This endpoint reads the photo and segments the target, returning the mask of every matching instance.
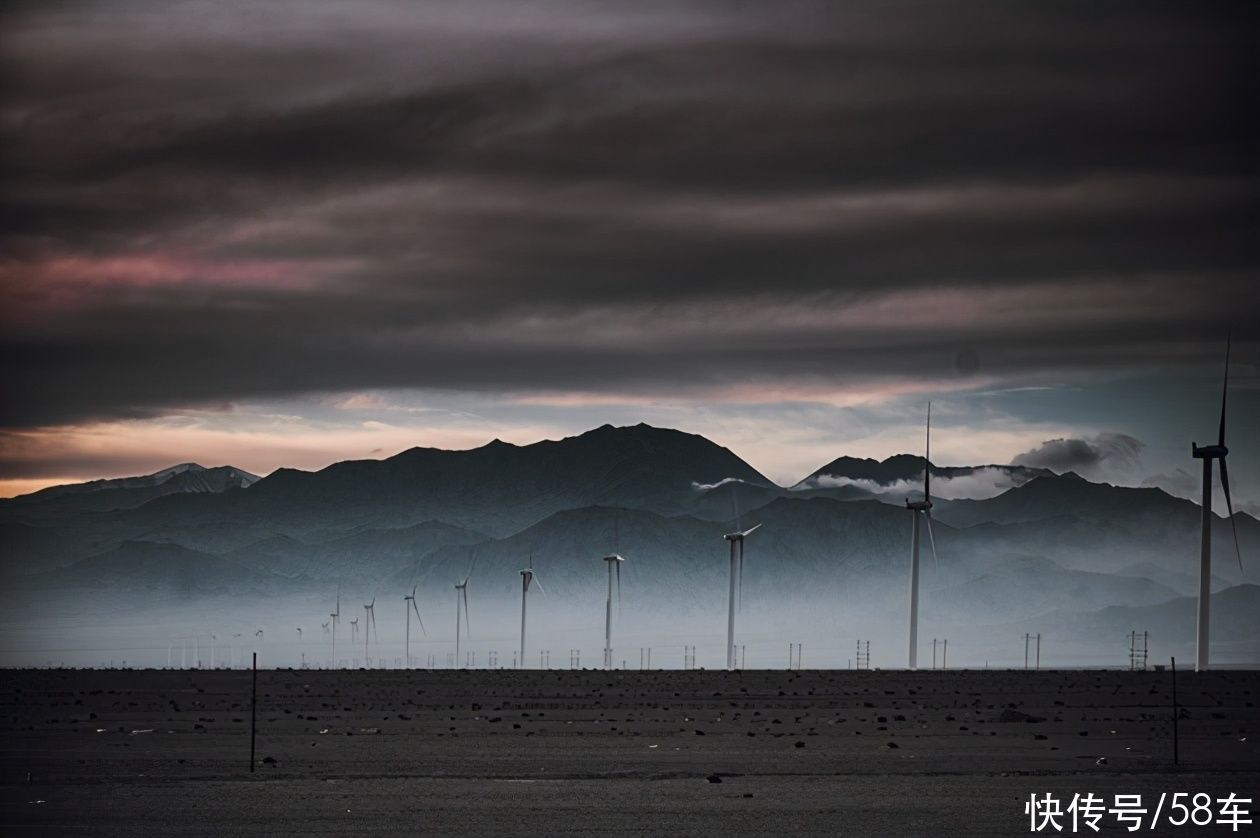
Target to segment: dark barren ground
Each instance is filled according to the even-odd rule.
[[[267,671],[259,672],[257,772],[248,773],[250,673],[218,671],[9,671],[4,673],[0,821],[5,835],[461,834],[812,834],[1030,834],[1024,803],[1031,792],[1116,794],[1141,792],[1153,807],[1161,792],[1199,792],[1260,798],[1260,672],[1179,673],[1182,767],[1172,767],[1170,678],[1166,672],[871,672]],[[1220,829],[1162,826],[1155,832],[1213,834]],[[1108,818],[1104,835],[1124,832]]]

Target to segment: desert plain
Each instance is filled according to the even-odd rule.
[[[1178,672],[1178,764],[1174,765],[1172,679],[1169,671],[934,671],[260,670],[257,675],[256,751],[250,772],[251,672],[239,670],[8,670],[0,713],[0,825],[5,835],[646,835],[670,833],[693,835],[1033,835],[1025,806],[1031,794],[1057,796],[1066,807],[1074,794],[1141,794],[1149,812],[1140,834],[1256,834],[1256,827],[1181,826],[1149,821],[1160,795],[1203,792],[1213,796],[1260,797],[1260,671]],[[1100,824],[1104,835],[1127,831],[1109,815]]]

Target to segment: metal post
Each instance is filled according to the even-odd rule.
[[[1172,690],[1173,711],[1174,765],[1179,765],[1179,711],[1177,699],[1176,684],[1176,671],[1175,656],[1171,660]]]
[[[742,540],[737,537],[730,537],[730,564],[728,602],[728,620],[726,644],[726,670],[733,670],[735,666],[734,659],[736,594],[737,590],[736,585],[737,565],[738,559],[737,550],[742,550]]]
[[[1040,651],[1041,635],[1039,632],[1036,636],[1036,670],[1039,671]]]
[[[256,701],[257,679],[257,652],[254,652],[252,662],[251,712],[250,760],[250,772],[254,774],[255,768],[256,740]]]

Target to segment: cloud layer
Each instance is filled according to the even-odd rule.
[[[907,381],[1036,380],[1039,376],[1201,361],[1216,354],[1224,325],[1257,321],[1254,233],[1257,225],[1254,9],[1243,5],[1067,4],[1012,10],[1007,3],[970,4],[965,14],[916,4],[502,3],[469,4],[16,4],[1,14],[0,59],[7,82],[0,126],[0,303],[4,365],[0,425],[13,429],[162,414],[179,407],[306,393],[406,387],[599,399],[630,394],[745,398],[773,384],[774,396],[901,386]]]

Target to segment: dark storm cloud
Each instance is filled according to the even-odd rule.
[[[1012,464],[1049,469],[1057,473],[1074,472],[1087,477],[1096,477],[1104,470],[1121,471],[1130,469],[1136,465],[1144,444],[1132,436],[1114,433],[1101,433],[1089,439],[1061,439],[1048,440],[1033,450],[1019,455],[1012,460]]]
[[[1256,161],[1254,11],[1238,5],[1066,4],[1035,8],[983,3],[948,12],[933,5],[695,4],[485,4],[459,6],[274,4],[235,13],[196,4],[25,4],[8,11],[0,54],[8,83],[0,126],[4,384],[0,424],[17,426],[159,412],[171,405],[304,391],[399,386],[486,390],[687,390],[796,378],[813,381],[951,374],[959,352],[975,354],[979,374],[1022,374],[1202,360],[1227,321],[1255,323]]]

